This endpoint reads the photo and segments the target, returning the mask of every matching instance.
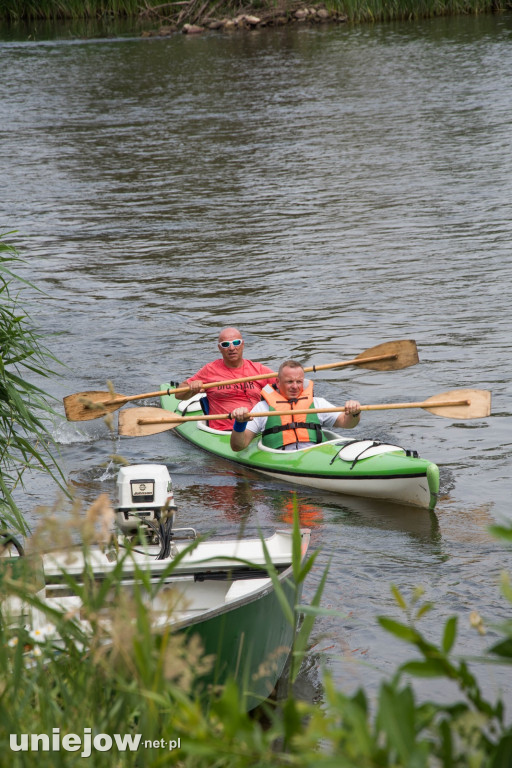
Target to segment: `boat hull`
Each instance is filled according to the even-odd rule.
[[[292,562],[293,534],[291,529],[277,531],[265,539],[212,540],[191,545],[190,541],[174,541],[171,557],[158,560],[159,545],[138,544],[136,549],[121,550],[122,564],[121,585],[130,592],[136,583],[152,584],[144,599],[151,614],[153,631],[157,634],[166,630],[199,636],[204,655],[211,657],[212,667],[197,680],[201,689],[208,696],[211,689],[233,680],[238,684],[242,705],[247,712],[269,697],[282,674],[292,647],[295,627],[286,616],[268,569],[269,562],[275,570],[279,589],[285,596],[291,617],[301,598],[302,586],[294,583]],[[15,623],[35,629],[48,628],[48,618],[44,608],[56,609],[66,614],[81,614],[84,579],[92,576],[96,582],[109,579],[118,566],[103,548],[93,547],[86,550],[78,547],[37,557],[37,597],[39,609],[17,597],[11,597],[5,607]],[[33,583],[34,562],[27,557],[0,558],[0,578],[5,569],[1,565],[11,569],[27,562]],[[307,555],[311,533],[303,528],[300,532],[300,550],[302,562]],[[109,621],[106,613],[106,628]]]
[[[179,424],[173,429],[179,436],[207,451],[237,464],[280,480],[307,487],[347,495],[386,500],[427,509],[435,509],[439,490],[439,471],[437,465],[397,446],[382,444],[378,441],[368,440],[354,440],[326,430],[327,442],[297,451],[281,451],[266,449],[259,439],[254,439],[246,449],[235,454],[230,447],[230,431],[211,430],[205,421],[191,421]],[[162,407],[168,411],[196,415],[201,412],[197,401],[179,401],[171,395],[166,395],[161,398]]]
[[[288,622],[271,581],[265,578],[250,596],[241,597],[237,604],[216,612],[211,616],[195,623],[189,622],[185,630],[189,636],[198,635],[206,655],[212,655],[214,660],[211,672],[201,679],[206,689],[224,684],[229,679],[236,681],[244,708],[248,711],[259,705],[270,696],[282,674],[291,649],[294,635],[294,627]],[[296,591],[290,567],[280,575],[279,580],[289,606],[293,612],[295,599],[300,602],[302,590],[300,585]]]

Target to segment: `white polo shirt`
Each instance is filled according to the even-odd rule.
[[[316,414],[322,427],[329,429],[333,427],[336,420],[340,414],[344,412],[344,407],[341,407],[340,412],[324,413]],[[247,429],[255,434],[261,434],[266,428],[267,418],[255,417],[247,423]],[[313,397],[313,408],[330,408],[335,407],[325,399],[320,397]],[[251,409],[251,413],[258,412],[268,412],[270,409],[268,403],[262,399],[256,406]],[[286,446],[284,450],[296,450],[298,444],[302,448],[309,447],[317,444],[313,442],[302,442],[298,443],[292,443]],[[304,418],[307,414],[303,414]]]

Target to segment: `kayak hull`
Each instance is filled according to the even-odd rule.
[[[172,431],[189,442],[210,453],[275,479],[306,487],[352,496],[393,501],[397,503],[434,510],[439,492],[439,471],[436,464],[396,445],[384,444],[376,440],[354,439],[324,429],[325,442],[315,446],[295,451],[272,450],[263,446],[260,439],[255,438],[246,449],[235,454],[230,447],[230,432],[211,429],[204,420],[179,423]],[[198,397],[187,401],[179,401],[171,395],[161,397],[162,408],[188,416],[197,416],[201,411]]]

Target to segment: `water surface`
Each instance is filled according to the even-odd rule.
[[[494,637],[481,638],[468,624],[473,609],[491,623],[511,613],[497,586],[501,569],[511,569],[511,556],[486,530],[496,520],[510,519],[511,380],[512,88],[511,14],[374,26],[295,27],[235,35],[208,34],[201,37],[81,39],[66,34],[48,39],[6,39],[0,43],[0,231],[17,230],[10,238],[27,261],[23,272],[45,293],[25,295],[34,318],[52,337],[50,346],[67,368],[44,385],[59,400],[69,393],[106,388],[107,379],[124,395],[154,391],[163,380],[184,378],[216,355],[215,339],[221,326],[236,325],[243,331],[248,356],[274,366],[290,355],[309,365],[347,359],[380,342],[408,337],[417,340],[421,364],[393,374],[350,369],[317,374],[316,391],[338,405],[350,395],[365,403],[420,400],[461,386],[492,390],[493,417],[470,422],[448,420],[419,410],[365,414],[353,435],[389,440],[413,449],[441,466],[441,497],[434,513],[303,490],[243,471],[190,447],[170,432],[143,439],[118,439],[101,420],[85,423],[56,422],[53,429],[67,477],[86,502],[115,486],[114,452],[133,462],[166,462],[172,474],[182,523],[221,534],[270,529],[288,522],[295,500],[321,554],[305,592],[312,596],[323,566],[331,562],[324,603],[342,616],[320,619],[315,630],[313,663],[304,681],[316,682],[323,663],[346,691],[363,684],[373,696],[379,681],[410,653],[378,628],[376,615],[400,616],[389,589],[395,583],[407,596],[420,584],[436,608],[421,623],[433,641],[441,638],[442,624],[453,612],[459,616],[458,652],[480,652]],[[45,479],[32,478],[21,498],[29,521],[38,523],[37,504],[53,503],[56,489]],[[488,695],[512,697],[511,681],[482,670]],[[420,689],[445,698],[454,694],[443,682]]]

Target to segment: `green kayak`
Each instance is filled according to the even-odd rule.
[[[397,445],[385,444],[377,440],[365,439],[355,440],[328,430],[323,431],[325,441],[312,447],[286,451],[271,449],[263,446],[260,439],[254,439],[247,448],[237,454],[230,449],[230,431],[221,431],[210,428],[205,420],[180,423],[173,429],[180,437],[213,454],[276,479],[308,487],[347,495],[386,500],[427,509],[434,509],[439,491],[439,470],[436,464],[419,457],[415,451],[409,451]],[[188,416],[196,416],[202,413],[198,396],[186,401],[179,401],[172,395],[161,396],[161,405],[165,410]],[[169,385],[164,383],[161,390],[166,390]]]

